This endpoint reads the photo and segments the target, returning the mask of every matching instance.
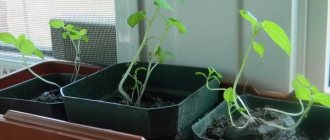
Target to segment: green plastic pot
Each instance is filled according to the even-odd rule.
[[[214,107],[220,101],[218,92],[209,91],[205,86],[205,79],[199,76],[195,76],[196,71],[207,72],[207,69],[202,68],[160,64],[156,67],[151,75],[147,86],[149,91],[156,91],[157,95],[171,99],[179,103],[173,105],[155,108],[145,108],[125,105],[117,103],[104,101],[100,99],[110,95],[119,94],[115,92],[117,90],[120,79],[127,68],[127,63],[122,63],[111,66],[101,71],[76,82],[66,86],[61,89],[68,118],[69,121],[105,128],[141,135],[148,138],[160,138],[169,137],[180,133],[184,130],[190,129],[193,122],[206,111]],[[125,87],[132,87],[133,81],[129,80],[125,82]],[[217,81],[211,81],[210,85],[214,87],[218,87]],[[139,63],[134,67],[146,66],[146,63]]]
[[[43,92],[53,90],[58,88],[53,85],[48,84],[37,78],[33,78],[35,79],[28,80],[19,84],[0,90],[0,113],[3,114],[9,109],[45,116],[64,120],[66,119],[66,115],[63,102],[48,103],[35,101],[30,100],[41,95]],[[71,74],[50,74],[42,76],[42,77],[48,80],[56,83],[62,86],[69,84],[71,79]]]
[[[330,109],[322,106],[314,105],[311,109],[307,117],[302,122],[297,128],[302,131],[308,135],[311,140],[318,139],[322,139],[328,140],[330,132],[329,133],[330,125],[330,118],[329,120],[330,113]],[[287,101],[279,100],[268,98],[260,97],[248,94],[241,96],[242,98],[247,104],[251,108],[263,107],[266,105],[279,109],[291,112],[299,112],[300,108],[300,104],[296,102],[292,101]],[[192,126],[193,136],[194,134],[194,139],[199,140],[204,140],[208,139],[203,136],[211,122],[220,116],[227,116],[227,103],[224,101],[220,104]],[[293,119],[298,120],[298,116]]]

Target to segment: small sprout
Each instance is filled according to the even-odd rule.
[[[149,18],[144,11],[139,11],[134,13],[129,16],[127,20],[127,24],[132,28],[143,21],[146,21],[146,27],[144,36],[142,41],[134,58],[130,61],[127,69],[119,83],[118,88],[119,93],[121,94],[130,105],[140,106],[142,97],[145,91],[147,84],[150,75],[154,69],[158,64],[163,62],[172,55],[168,52],[163,50],[161,47],[169,30],[171,26],[175,26],[181,34],[182,33],[186,32],[186,28],[180,21],[173,18],[166,18],[161,14],[160,9],[164,9],[168,10],[173,11],[173,8],[167,0],[153,0],[153,2],[156,7],[156,9],[152,15]],[[130,74],[133,69],[133,67],[136,63],[137,59],[144,47],[149,45],[148,42],[152,39],[156,41],[156,45],[153,45],[155,50],[149,53],[149,62],[147,68],[143,68],[146,73],[143,81],[139,80],[136,73],[141,71],[142,69],[138,68],[138,71],[135,70],[135,74]],[[164,21],[165,25],[165,29],[163,33],[159,36],[152,36],[150,31],[153,27],[153,25],[157,17],[161,17]],[[126,92],[123,88],[124,83],[129,75],[135,81],[135,85],[133,86],[133,90],[130,94]],[[137,96],[133,96],[137,93]]]
[[[85,41],[83,42],[88,42],[89,40],[87,36],[88,31],[87,30],[80,27],[69,24],[65,25],[65,24],[63,21],[59,20],[51,20],[49,23],[49,24],[52,28],[59,29],[63,29],[63,31],[61,34],[62,38],[65,39],[70,39],[72,43],[75,50],[75,66],[71,80],[72,82],[76,80],[78,76],[80,68],[80,55],[81,53],[80,48],[81,40]]]
[[[254,122],[258,119],[268,125],[282,129],[290,129],[292,128],[287,128],[275,124],[269,123],[267,121],[260,118],[253,117],[242,99],[236,94],[236,89],[246,65],[247,59],[252,49],[255,51],[260,58],[263,58],[265,49],[263,45],[256,41],[256,37],[261,30],[264,30],[267,34],[273,41],[276,44],[287,54],[290,56],[291,50],[291,43],[283,29],[275,23],[267,20],[260,23],[257,19],[253,14],[246,10],[240,10],[239,12],[242,18],[249,22],[252,27],[252,31],[250,44],[243,58],[242,64],[236,77],[233,87],[225,89],[224,93],[224,98],[227,103],[228,111],[228,115],[233,126],[237,128],[243,128],[247,126],[249,122]],[[294,81],[294,86],[298,88],[298,93],[296,96],[306,100],[310,100],[310,96],[308,94],[311,92],[308,90],[308,87],[302,86],[301,81],[304,85],[308,85],[306,81],[302,77],[301,79]],[[219,73],[216,72],[214,68],[209,68],[208,71],[209,72],[208,76],[199,72],[195,74],[200,75],[206,77],[206,86],[211,90],[224,90],[222,89],[215,89],[209,88],[208,83],[210,79],[218,79],[222,77]],[[233,121],[232,114],[235,111],[237,111],[247,120],[245,124],[241,126],[237,126]],[[283,113],[283,111],[276,110],[270,108],[270,110]],[[303,110],[302,112],[297,114],[302,114]],[[214,74],[214,76],[209,76]]]

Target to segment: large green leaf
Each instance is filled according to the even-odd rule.
[[[260,58],[263,58],[264,54],[264,50],[265,52],[264,47],[262,44],[255,42],[253,42],[253,48],[256,53],[257,53]]]
[[[26,38],[24,34],[20,34],[22,35],[19,35],[17,40],[17,44],[16,48],[20,50],[21,49],[20,46],[21,48],[21,44],[25,39],[26,41]]]
[[[311,97],[311,92],[308,88],[304,87],[299,84],[298,80],[295,79],[293,82],[293,86],[295,90],[295,94],[296,98],[307,101],[310,101]]]
[[[327,93],[317,92],[319,93],[315,93],[314,98],[316,101],[325,106],[330,108],[330,95],[325,94]]]
[[[132,16],[131,14],[127,20],[128,25],[132,28],[140,22],[144,20],[145,16],[145,12],[143,11],[139,11],[137,12],[132,14]]]
[[[187,30],[183,23],[180,21],[174,18],[169,18],[168,21],[168,25],[172,25],[176,27],[180,33],[184,33],[188,31]]]
[[[64,27],[65,23],[63,21],[59,20],[51,20],[49,23],[49,25],[53,28],[58,28],[56,29]]]
[[[297,74],[296,77],[296,78],[302,86],[309,87],[311,87],[311,84],[310,83],[305,76],[301,74]]]
[[[83,36],[87,34],[87,30],[85,29],[81,29],[78,34],[82,37]]]
[[[229,104],[230,103],[234,102],[233,95],[234,97],[233,89],[230,87],[228,88],[224,91],[224,96],[225,102],[226,100]]]
[[[23,40],[20,44],[20,52],[24,55],[28,55],[26,56],[32,55],[35,51],[36,48],[32,41],[25,39],[27,40]]]
[[[70,24],[68,24],[65,26],[65,30],[70,31],[74,29],[74,25]]]
[[[6,32],[2,32],[4,33],[0,33],[0,41],[7,44],[12,44],[16,46],[17,46],[17,42],[18,42],[16,38],[11,34]]]
[[[44,59],[44,55],[40,50],[36,49],[34,51],[34,55],[42,59]]]
[[[154,5],[155,5],[168,10],[173,11],[173,9],[171,5],[170,6],[170,2],[169,4],[167,0],[154,0]]]
[[[291,54],[291,43],[287,35],[283,29],[278,25],[275,23],[274,22],[265,20],[261,23],[263,28],[270,38],[284,51],[290,56]]]

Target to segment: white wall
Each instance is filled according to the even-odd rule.
[[[245,1],[233,0],[209,0],[205,1],[195,0],[184,1],[184,4],[172,0],[171,2],[175,5],[175,11],[174,16],[179,18],[184,22],[188,29],[188,33],[184,35],[180,35],[176,32],[171,32],[171,36],[168,40],[167,45],[169,45],[168,50],[174,52],[174,59],[168,63],[206,67],[211,66],[216,67],[224,76],[224,81],[233,81],[238,70],[241,64],[241,60],[248,43],[247,41],[250,31],[250,25],[241,19],[238,11],[243,8],[252,12],[260,20],[268,19],[274,21],[282,26],[291,38],[296,36],[291,32],[296,30],[291,28],[292,14],[294,12],[292,3],[297,0],[290,1],[286,0],[249,0]],[[247,74],[251,77],[250,82],[260,88],[264,89],[282,91],[289,91],[292,72],[295,67],[291,67],[292,60],[295,56],[290,58],[273,44],[271,40],[262,32],[258,40],[264,44],[266,48],[265,58],[264,63],[256,69],[257,62],[259,62],[256,55],[252,54],[244,78]],[[146,7],[148,12],[152,11],[154,7],[150,2]]]
[[[258,65],[259,62],[258,57],[254,52],[250,57],[248,62],[248,66],[245,72],[245,77],[249,76],[252,78],[248,81],[252,84],[265,89],[280,91],[289,91],[293,74],[291,69],[295,69],[290,65],[295,63],[290,60],[295,58],[295,53],[296,47],[294,42],[292,44],[292,50],[294,50],[290,57],[275,44],[272,41],[266,34],[263,30],[257,37],[257,42],[259,42],[265,46],[265,55],[263,64],[259,66]],[[260,22],[264,20],[270,20],[280,25],[286,32],[291,40],[294,41],[296,36],[294,26],[298,25],[292,25],[293,20],[297,15],[293,15],[295,9],[293,9],[293,3],[297,0],[246,0],[242,5],[243,8],[248,10],[256,16]],[[243,29],[241,33],[242,34],[243,44],[238,47],[243,47],[245,52],[248,44],[249,38],[250,33],[251,35],[251,25],[248,23],[242,20]]]
[[[173,13],[164,10],[166,16],[173,16],[180,19],[186,26],[188,30],[187,34],[181,35],[174,29],[172,29],[163,47],[172,52],[175,56],[166,63],[174,64],[205,67],[212,66],[219,70],[224,76],[224,81],[233,81],[239,69],[244,52],[247,47],[250,30],[250,25],[240,18],[238,11],[243,8],[250,11],[261,21],[266,19],[276,22],[285,30],[292,42],[292,54],[290,58],[269,39],[263,31],[257,39],[260,42],[265,45],[266,50],[263,64],[257,67],[258,59],[255,54],[250,54],[248,65],[243,77],[250,77],[249,82],[260,89],[282,91],[287,92],[292,91],[291,82],[296,73],[303,73],[315,84],[322,89],[324,88],[324,81],[327,80],[326,71],[325,60],[328,59],[326,46],[327,12],[327,8],[328,4],[327,0],[233,0],[184,0],[184,4],[176,0],[168,0],[174,6],[175,12]],[[155,10],[151,1],[145,1],[145,8],[148,14]],[[162,31],[161,22],[157,22],[153,32],[156,34]]]
[[[117,0],[115,1],[116,13],[116,27],[117,33],[116,31],[117,37],[117,63],[130,61],[130,60],[137,50],[139,42],[138,29],[139,28],[129,28],[126,21],[130,14],[131,14],[137,11],[138,7],[137,1],[127,0]]]

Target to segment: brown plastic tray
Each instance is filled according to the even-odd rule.
[[[4,115],[0,115],[0,139],[7,140],[23,140],[21,139],[32,140],[110,140],[108,139],[115,140],[144,140],[144,138],[140,136],[133,135],[110,130],[103,129],[72,123],[55,119],[40,116],[21,112],[10,110]]]

